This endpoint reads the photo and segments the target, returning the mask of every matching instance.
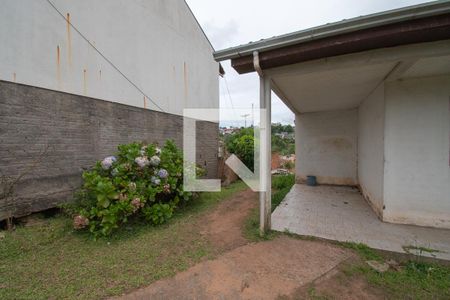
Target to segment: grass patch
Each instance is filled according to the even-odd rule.
[[[362,261],[348,263],[342,270],[345,275],[349,277],[358,275],[364,277],[371,286],[376,288],[381,291],[390,299],[450,299],[450,267],[433,263],[421,262],[419,257],[417,261],[408,261],[402,264],[395,270],[391,268],[387,271],[383,273],[379,273],[366,264],[365,261],[372,260],[383,261],[388,258],[389,254],[380,255],[376,250],[369,248],[366,244],[345,242],[347,243],[337,243],[346,248],[356,250]]]
[[[292,173],[288,175],[278,175],[272,176],[272,190],[273,188],[271,203],[272,213],[275,209],[281,202],[285,197],[295,183],[295,177]]]
[[[366,263],[352,264],[346,267],[343,271],[348,277],[359,275],[364,277],[370,285],[382,291],[390,299],[450,299],[450,268],[442,265],[437,264],[413,261],[409,261],[401,266],[400,270],[396,271],[391,269],[383,273],[379,273],[372,269]]]
[[[380,261],[383,259],[381,255],[376,252],[377,251],[373,249],[366,245],[362,243],[346,242],[335,242],[339,245],[345,248],[354,250],[358,253],[360,257],[366,260],[373,260]]]
[[[167,223],[157,227],[137,221],[129,223],[119,230],[110,238],[102,238],[94,242],[89,234],[72,231],[71,220],[61,215],[43,220],[42,224],[30,227],[18,227],[14,232],[6,232],[4,238],[0,240],[0,299],[58,299],[62,298],[95,299],[121,294],[132,289],[147,285],[159,279],[170,276],[186,269],[205,258],[211,258],[214,252],[207,240],[196,229],[196,220],[205,212],[223,199],[247,188],[244,183],[238,182],[218,193],[203,193],[189,205],[177,211],[176,215]]]

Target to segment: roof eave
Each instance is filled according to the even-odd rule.
[[[395,47],[418,43],[423,43],[450,39],[450,13],[442,15],[433,16],[372,28],[370,28],[314,40],[303,43],[292,45],[259,53],[259,64],[262,69],[269,69],[314,60],[343,55],[384,48]],[[254,72],[253,55],[248,55],[231,59],[231,65],[240,74]]]
[[[280,48],[333,36],[341,35],[347,33],[406,21],[450,13],[450,0],[437,1],[398,9],[337,22],[316,27],[309,29],[286,34],[239,46],[213,52],[216,61],[222,61],[250,55],[255,51],[263,52]]]

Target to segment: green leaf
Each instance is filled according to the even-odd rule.
[[[109,198],[108,200],[107,198],[103,196],[102,198],[101,196],[101,200],[98,201],[99,205],[104,208],[107,208],[110,204]]]

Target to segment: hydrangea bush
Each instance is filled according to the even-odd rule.
[[[77,208],[75,209],[74,228],[79,229],[88,228],[94,235],[109,235],[112,231],[128,221],[130,217],[141,217],[154,224],[161,224],[169,219],[180,202],[187,202],[193,194],[183,191],[182,181],[183,177],[183,158],[181,152],[172,141],[167,141],[162,149],[158,148],[156,144],[145,145],[137,142],[119,146],[117,155],[107,157],[96,163],[93,168],[83,173],[83,179],[84,183],[79,194]]]

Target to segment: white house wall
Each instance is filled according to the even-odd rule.
[[[358,120],[358,180],[362,191],[366,199],[371,205],[378,215],[382,217],[383,207],[383,189],[384,167],[384,123],[385,105],[384,84],[380,84],[360,105],[358,111],[359,115]]]
[[[383,215],[383,219],[388,222],[403,223],[450,228],[450,169],[449,165],[450,97],[450,76],[439,76],[390,82],[386,84],[385,148],[384,189],[384,199],[385,209]]]
[[[322,184],[353,185],[357,185],[357,141],[358,109],[345,110],[297,114],[296,117],[296,150],[297,156],[296,169],[297,179],[301,182],[305,180],[307,175],[313,175],[317,177],[317,181]]]
[[[211,47],[185,2],[181,0],[148,1],[144,0],[123,1],[119,0],[100,0],[96,1],[84,0],[71,1],[65,0],[51,0],[64,16],[70,15],[70,22],[108,59],[149,97],[166,112],[181,115],[184,107],[214,108],[219,106],[218,77],[218,64],[213,60]],[[4,0],[0,12],[0,79],[35,86],[72,93],[154,110],[159,110],[156,106],[131,84],[85,41],[50,5],[47,1],[23,0]]]

